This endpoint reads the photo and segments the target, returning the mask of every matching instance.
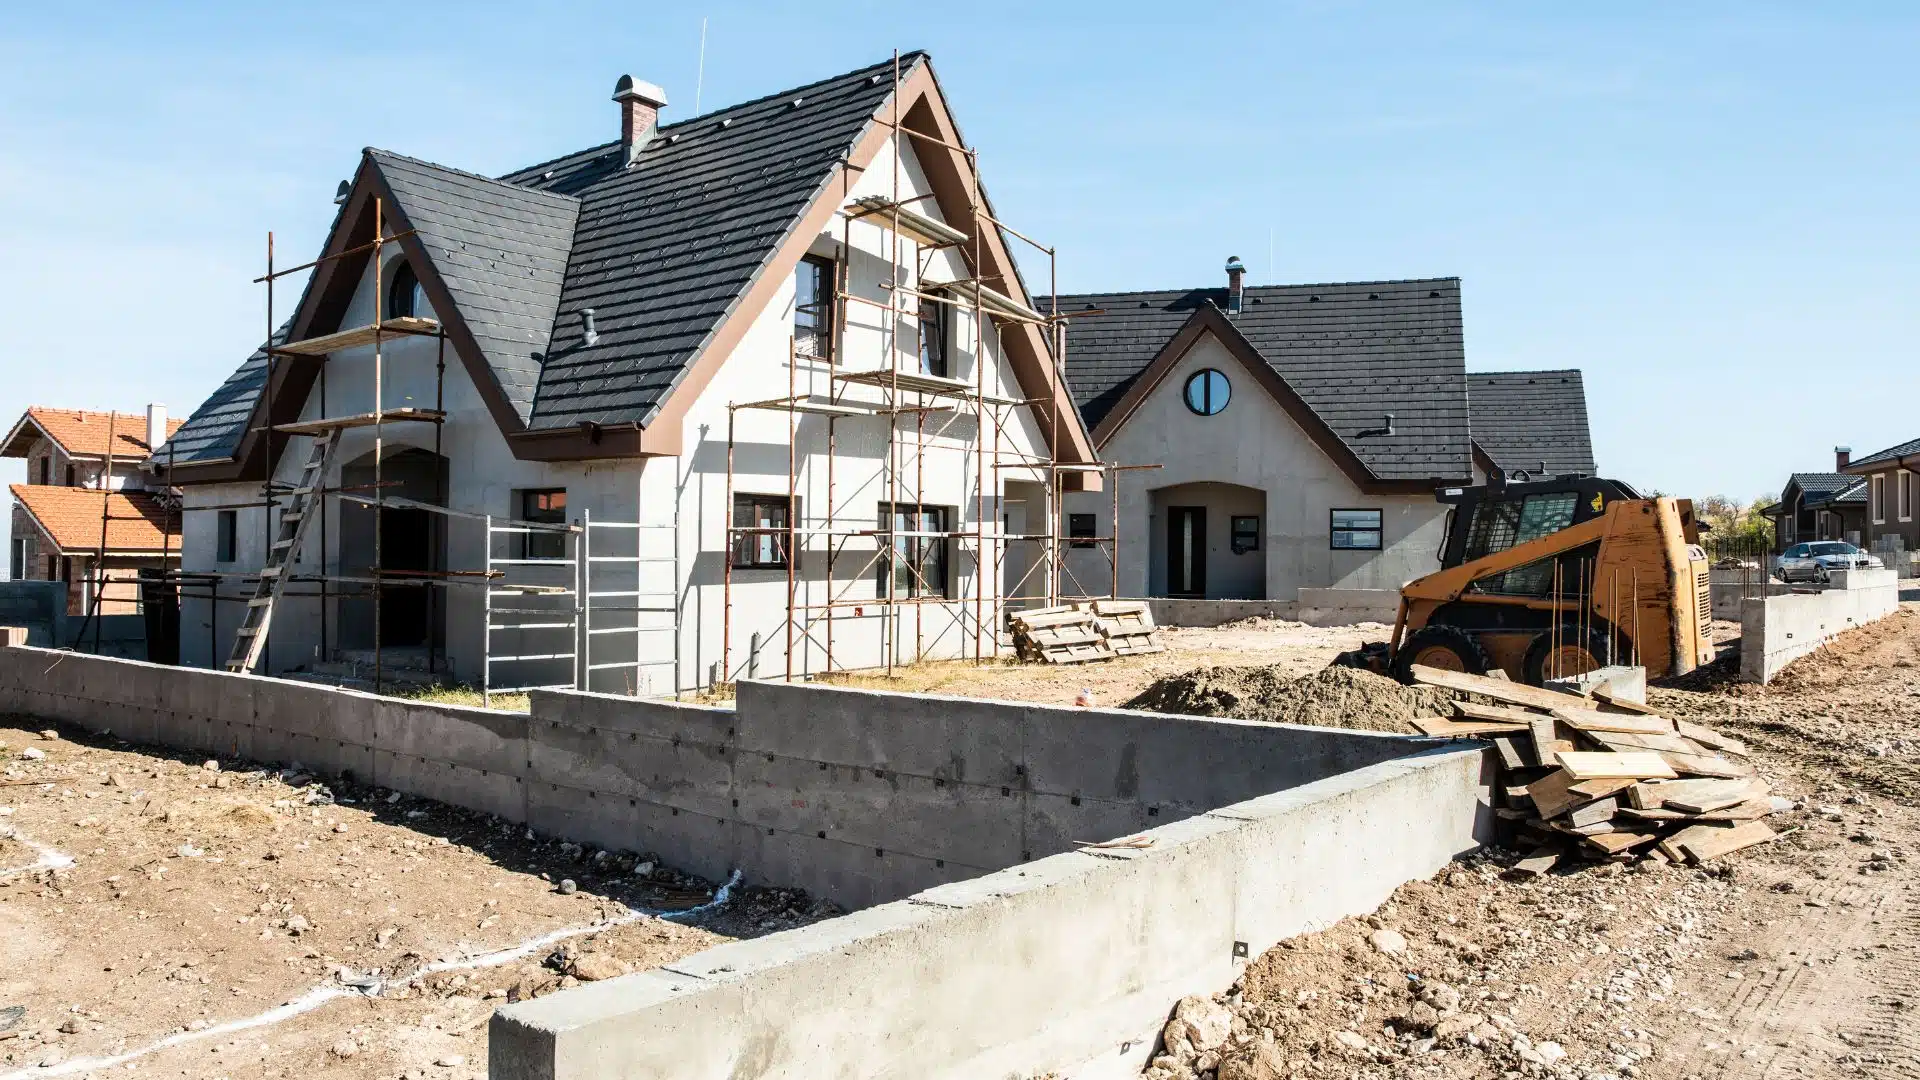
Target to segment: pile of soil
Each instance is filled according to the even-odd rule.
[[[1451,692],[1434,688],[1405,686],[1392,679],[1354,668],[1333,665],[1303,677],[1289,677],[1281,666],[1208,666],[1156,680],[1122,707],[1173,714],[1215,716],[1259,721],[1399,733],[1419,733],[1410,721],[1415,718],[1450,714]]]

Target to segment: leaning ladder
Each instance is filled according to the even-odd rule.
[[[291,499],[280,519],[278,535],[267,553],[253,597],[249,599],[243,620],[236,632],[226,670],[241,673],[250,672],[258,662],[265,644],[273,611],[286,582],[286,570],[297,554],[318,501],[314,497],[325,483],[338,443],[339,431],[325,431],[314,436],[309,456],[290,493]]]

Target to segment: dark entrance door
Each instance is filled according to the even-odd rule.
[[[1206,544],[1204,507],[1186,506],[1170,506],[1168,510],[1167,560],[1167,591],[1170,596],[1187,597],[1202,597],[1205,592],[1205,560]]]
[[[382,562],[387,573],[397,577],[410,571],[421,575],[418,584],[402,580],[388,584],[381,592],[379,612],[381,643],[396,647],[426,646],[429,642],[429,609],[432,587],[426,585],[426,573],[436,569],[433,553],[434,515],[425,510],[402,508],[384,508],[382,512],[381,534]]]

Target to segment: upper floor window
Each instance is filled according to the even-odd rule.
[[[922,299],[919,317],[919,362],[921,374],[940,377],[949,377],[949,371],[946,329],[946,304]]]
[[[824,256],[808,255],[801,260],[795,272],[794,341],[798,355],[831,360],[831,334],[835,284],[835,264]]]
[[[222,563],[231,563],[237,561],[237,528],[238,522],[236,510],[218,510],[216,520],[216,561]]]
[[[39,485],[51,485],[51,453],[39,458]]]
[[[385,318],[426,318],[431,316],[431,310],[422,285],[408,261],[401,260],[394,265],[389,275],[389,283],[387,292]]]
[[[518,511],[521,522],[541,525],[564,526],[567,522],[567,494],[565,488],[557,489],[524,489],[518,492]],[[521,534],[520,557],[526,559],[566,559],[566,532],[549,529],[531,529]]]
[[[1185,384],[1184,399],[1188,408],[1197,415],[1208,416],[1219,414],[1226,407],[1231,395],[1230,385],[1225,375],[1216,369],[1204,369],[1191,376]]]

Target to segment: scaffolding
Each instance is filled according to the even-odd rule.
[[[1095,312],[1038,312],[1013,296],[1022,291],[1013,267],[986,273],[982,238],[988,228],[1016,238],[1048,258],[1051,297],[1058,295],[1056,251],[992,217],[978,186],[978,152],[902,123],[901,69],[897,52],[893,68],[891,194],[852,197],[854,165],[842,169],[840,231],[823,349],[805,349],[799,336],[789,337],[787,393],[783,397],[728,404],[721,659],[712,682],[756,674],[761,635],[755,634],[745,659],[734,660],[734,567],[742,551],[774,545],[785,572],[785,614],[775,632],[784,637],[784,679],[852,669],[835,659],[835,625],[847,619],[879,619],[884,671],[926,657],[924,609],[932,604],[949,610],[971,644],[959,656],[980,663],[999,656],[1012,644],[1004,626],[1008,604],[1040,606],[1119,595],[1119,480],[1127,472],[1160,466],[1061,462],[1057,450],[1062,433],[1058,399],[1013,396],[987,378],[989,355],[1005,363],[1003,325],[1034,325],[1046,335],[1052,388],[1063,386],[1066,320]],[[737,418],[742,411],[785,414],[787,458],[784,522],[766,525],[735,521]],[[970,230],[959,229],[912,207],[932,195],[903,198],[904,146],[909,138],[963,155]],[[850,526],[837,472],[842,424],[886,429],[878,519],[873,527]],[[1067,537],[1059,526],[1069,476],[1101,475],[1112,499],[1108,535]],[[942,311],[970,314],[972,381],[929,370],[928,313]],[[972,476],[954,509],[973,501],[971,529],[929,513],[926,497],[929,450],[957,454],[961,474]],[[850,287],[855,226],[879,228],[888,270],[880,284],[885,300],[859,294]],[[1017,534],[988,519],[1003,506],[1004,477],[1034,475],[1043,495],[1037,529],[1030,516]],[[856,307],[881,313],[879,366],[867,368],[852,364],[848,313]],[[1005,436],[1019,408],[1048,403],[1043,454],[1015,449]],[[1068,565],[1069,548],[1097,548],[1109,561],[1105,592],[1083,589]],[[812,485],[814,460],[824,457],[825,512],[803,521],[800,491]],[[945,282],[926,279],[939,252],[956,252],[971,273]],[[799,449],[805,416],[824,429],[824,455]],[[1016,582],[1004,583],[1008,551],[1038,550]],[[805,575],[809,552],[824,570],[825,597],[815,601]],[[972,556],[972,588],[956,587],[958,549]],[[822,652],[820,671],[795,669],[796,648]],[[852,595],[876,571],[884,583],[873,598]],[[929,580],[927,550],[939,551],[940,581]],[[914,633],[911,648],[903,648],[907,613]],[[848,556],[861,557],[853,574],[841,573]],[[952,337],[936,343],[944,367]],[[948,330],[948,320],[935,319],[935,333]],[[911,338],[900,330],[911,319]]]
[[[253,281],[266,286],[267,337],[261,426],[252,430],[264,440],[265,477],[257,501],[182,507],[183,511],[260,510],[262,519],[263,566],[256,572],[175,571],[178,598],[207,601],[209,656],[218,646],[221,603],[245,603],[227,666],[233,671],[273,670],[271,626],[275,610],[284,598],[319,600],[319,660],[331,659],[337,650],[336,603],[347,600],[370,601],[372,685],[379,693],[388,683],[390,643],[384,641],[385,599],[390,590],[419,590],[423,595],[426,674],[437,678],[445,665],[444,619],[451,589],[479,589],[483,619],[480,691],[488,704],[494,694],[541,688],[591,688],[596,672],[629,672],[623,690],[637,694],[648,668],[669,669],[662,692],[681,694],[680,636],[676,629],[679,558],[677,505],[670,525],[593,519],[590,511],[569,522],[536,521],[451,508],[443,439],[447,333],[436,319],[388,314],[383,248],[412,234],[410,230],[386,234],[384,201],[372,198],[372,240],[291,268],[275,269],[273,235],[268,233],[266,273]],[[275,325],[274,287],[277,280],[353,256],[367,256],[372,269],[372,322],[311,338],[283,341]],[[387,407],[388,342],[409,337],[434,338],[434,407]],[[433,429],[434,490],[432,499],[414,499],[389,490],[406,485],[386,475],[389,424],[428,424]],[[329,416],[328,371],[336,352],[371,345],[371,411]],[[336,557],[330,573],[327,499],[343,514],[350,507],[372,510],[371,559],[364,573],[346,573]],[[428,532],[428,568],[388,566],[386,530],[388,510],[419,511],[442,523]],[[271,392],[289,363],[315,363],[316,419],[274,423]],[[329,483],[343,436],[358,429],[370,429],[372,481]],[[458,522],[472,522],[482,531],[483,559],[476,569],[446,567],[451,528]],[[299,438],[307,441],[308,461],[293,482],[275,480],[284,452]],[[320,552],[318,572],[293,573],[310,528],[318,524]],[[595,658],[595,640],[618,636],[633,640],[632,658]],[[648,588],[645,565],[666,564],[671,583],[667,589]],[[528,664],[564,665],[566,681],[528,676]],[[648,656],[645,640],[663,632],[670,640],[662,655]],[[595,549],[595,534],[631,537],[630,545],[616,541]],[[543,543],[528,551],[528,537],[557,537],[558,552]],[[665,537],[668,553],[648,552],[647,537]],[[175,489],[171,450],[165,467],[167,490]],[[246,595],[222,594],[225,584],[237,584]],[[520,550],[502,554],[503,543]]]

